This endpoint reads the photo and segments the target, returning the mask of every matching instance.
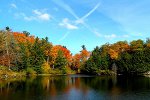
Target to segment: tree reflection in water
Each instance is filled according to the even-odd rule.
[[[65,100],[73,100],[92,99],[96,100],[101,99],[118,99],[122,100],[125,97],[129,99],[138,98],[145,98],[150,96],[149,91],[150,93],[150,78],[142,77],[137,77],[131,78],[110,76],[108,77],[100,76],[102,77],[94,76],[73,75],[69,75],[67,76],[42,76],[26,78],[9,80],[0,80],[0,100],[34,100],[32,99],[41,100],[47,100],[51,99],[58,100],[58,99]]]

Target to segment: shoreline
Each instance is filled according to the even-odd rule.
[[[74,75],[83,75],[96,76],[121,76],[119,75],[96,75],[82,74],[41,74],[27,75],[9,75],[5,74],[7,75],[1,75],[0,80],[11,79],[20,79],[26,77],[31,77],[44,76],[53,76],[51,77],[56,76],[61,76]],[[141,74],[143,75],[137,75],[134,77],[139,76],[150,77],[150,73],[149,75]],[[125,75],[120,75],[123,76],[127,76]]]
[[[75,75],[85,75],[94,76],[92,75],[97,76],[131,76],[132,75],[130,75],[117,74],[111,71],[108,72],[110,73],[102,73],[92,74],[94,75],[90,74],[76,73],[71,73],[65,74],[59,73],[55,74],[57,73],[53,74],[43,74],[45,73],[41,74],[29,74],[28,76],[26,72],[20,72],[6,71],[7,72],[0,73],[0,80],[7,79],[19,79],[24,77],[28,77],[41,76],[60,76]],[[145,72],[147,73],[142,73],[135,75],[131,74],[133,75],[132,76],[138,76],[150,77],[150,72]]]

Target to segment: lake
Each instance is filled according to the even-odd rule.
[[[36,77],[24,78],[17,80],[18,79],[4,80],[0,80],[0,100],[149,100],[150,98],[150,78],[146,77],[136,77],[128,78],[121,76],[117,77],[109,76],[97,76],[77,75],[69,75],[65,76],[40,76]]]

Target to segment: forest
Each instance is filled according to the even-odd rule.
[[[28,31],[18,32],[13,32],[9,27],[5,27],[7,28],[3,30],[0,30],[0,75],[13,74],[17,75],[21,74],[26,75],[49,74],[56,75],[61,74],[74,74],[78,73],[82,74],[99,75],[111,75],[115,73],[120,74],[133,74],[137,75],[139,74],[148,73],[150,70],[150,39],[148,38],[147,37],[146,41],[140,39],[136,40],[134,40],[128,43],[127,41],[119,41],[115,43],[111,44],[107,43],[103,45],[95,47],[93,51],[89,51],[87,50],[85,45],[80,46],[82,48],[80,52],[74,55],[68,50],[66,46],[57,45],[53,45],[50,41],[49,43],[48,37],[43,38],[39,38],[30,34]]]

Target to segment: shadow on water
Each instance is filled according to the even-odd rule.
[[[18,80],[0,80],[0,100],[98,100],[102,99],[115,100],[129,100],[136,99],[138,100],[149,99],[150,95],[150,78],[146,77],[137,77],[129,78],[120,76],[118,77],[108,76],[110,77],[102,76],[97,76],[77,75],[69,75],[67,76],[42,76],[26,78]]]

